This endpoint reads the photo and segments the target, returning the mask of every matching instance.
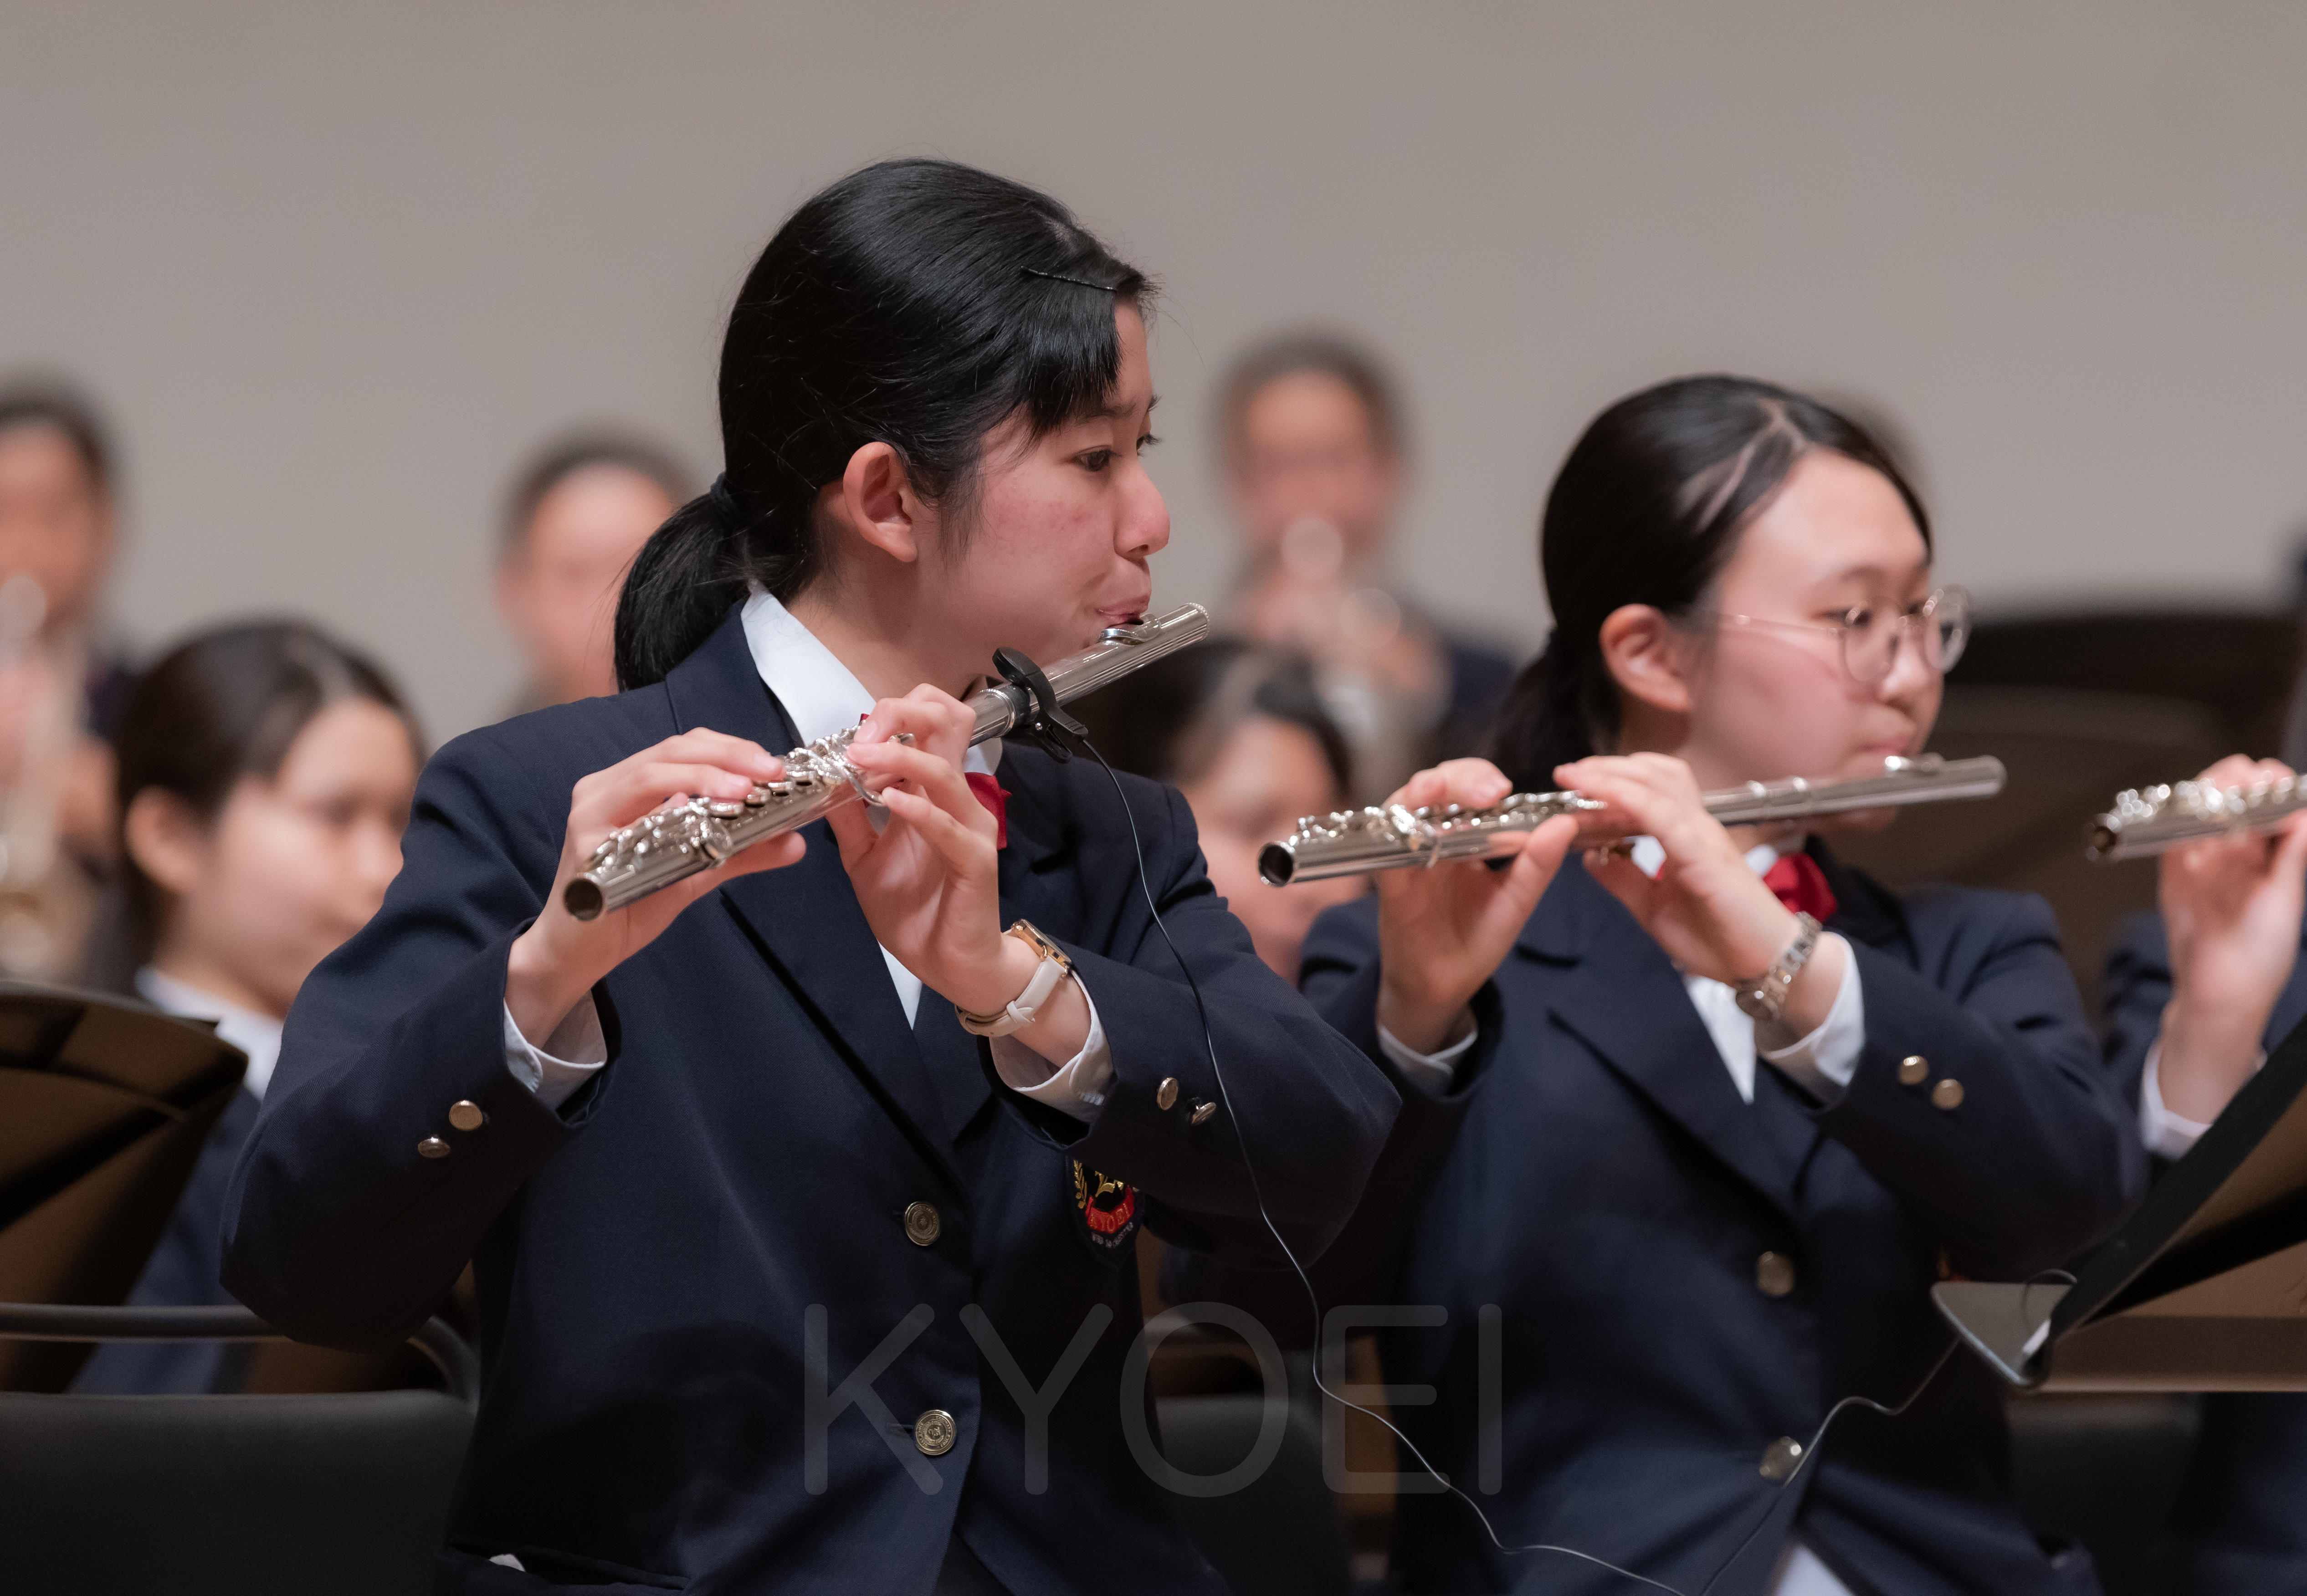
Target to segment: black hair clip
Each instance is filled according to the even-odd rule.
[[[1102,284],[1078,278],[1026,267],[1020,270],[1024,275],[1076,285],[1102,292],[1111,293],[1115,291],[1112,285]]]

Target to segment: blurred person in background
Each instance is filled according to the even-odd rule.
[[[1343,879],[1284,893],[1269,887],[1257,875],[1259,848],[1289,833],[1299,817],[1341,808],[1351,787],[1351,755],[1342,734],[1325,708],[1307,662],[1235,639],[1214,639],[1143,668],[1080,702],[1076,710],[1097,748],[1114,768],[1175,785],[1188,802],[1214,887],[1251,933],[1259,958],[1287,980],[1296,981],[1299,947],[1314,918],[1324,907],[1359,896],[1365,889],[1359,879]]]
[[[2158,1171],[2186,1154],[2264,1063],[2268,1053],[2307,1017],[2307,968],[2299,958],[2307,922],[2307,816],[2294,817],[2275,833],[2208,840],[2172,850],[2159,860],[2158,914],[2139,916],[2124,928],[2109,957],[2105,997],[2110,1030],[2108,1060],[2138,1111],[2140,1131]],[[2159,1596],[2277,1596],[2307,1590],[2307,1394],[2225,1392],[2203,1396],[2200,1428],[2170,1523],[2154,1548],[2147,1589]],[[2199,778],[2224,788],[2287,777],[2289,766],[2234,755],[2212,766]]]
[[[90,406],[59,387],[27,383],[0,389],[0,974],[54,980],[76,966],[94,914],[97,874],[111,858],[113,758],[107,742],[128,677],[94,642],[98,606],[116,545],[112,449]]]
[[[496,607],[524,654],[526,682],[518,711],[615,692],[612,631],[616,603],[627,570],[645,542],[691,493],[686,474],[665,450],[633,438],[605,433],[571,439],[544,452],[521,476],[509,505],[495,583]]]
[[[1354,749],[1357,781],[1365,802],[1391,790],[1420,765],[1476,751],[1514,671],[1505,655],[1442,629],[1391,590],[1385,564],[1407,484],[1408,463],[1399,403],[1376,360],[1347,342],[1316,335],[1294,335],[1260,345],[1237,363],[1225,385],[1222,413],[1223,464],[1229,502],[1243,539],[1243,565],[1227,616],[1233,627],[1257,640],[1303,652],[1316,663],[1323,696]]]
[[[129,1300],[170,1306],[230,1303],[219,1281],[226,1186],[273,1072],[286,1013],[310,971],[373,915],[397,871],[421,758],[418,734],[399,693],[373,664],[309,626],[281,621],[209,631],[178,646],[133,684],[118,727],[121,893],[132,949],[112,981],[169,1014],[216,1022],[218,1033],[250,1059],[241,1089],[217,1125],[169,1223]],[[84,1367],[77,1389],[116,1393],[199,1393],[231,1384],[234,1350],[216,1343],[108,1344]]]

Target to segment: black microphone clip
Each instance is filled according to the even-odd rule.
[[[998,673],[1025,701],[1008,735],[1020,736],[1045,751],[1060,763],[1070,759],[1073,752],[1055,734],[1060,730],[1085,741],[1087,728],[1064,711],[1058,694],[1038,665],[1013,648],[997,648],[993,659]]]

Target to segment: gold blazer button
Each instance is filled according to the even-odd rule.
[[[927,1202],[916,1201],[907,1205],[903,1216],[904,1230],[907,1239],[918,1247],[927,1248],[934,1244],[941,1234],[941,1218],[937,1209]]]
[[[1774,1251],[1765,1251],[1758,1259],[1755,1267],[1755,1278],[1758,1290],[1772,1299],[1785,1298],[1794,1290],[1797,1283],[1797,1271],[1792,1259]]]
[[[1758,1471],[1763,1478],[1775,1481],[1783,1481],[1793,1474],[1800,1463],[1805,1450],[1801,1443],[1788,1437],[1782,1437],[1766,1447]]]
[[[469,1100],[459,1100],[450,1107],[448,1116],[450,1125],[459,1132],[470,1132],[479,1128],[486,1122],[486,1115],[478,1104]]]
[[[1951,1111],[1959,1107],[1965,1099],[1965,1089],[1960,1081],[1951,1077],[1942,1078],[1932,1089],[1929,1098],[1934,1106],[1943,1111]]]
[[[913,1430],[916,1448],[926,1456],[942,1456],[952,1449],[957,1437],[957,1424],[953,1416],[944,1410],[932,1409],[924,1412],[917,1419]]]

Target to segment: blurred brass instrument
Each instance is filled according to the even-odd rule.
[[[2111,862],[2152,856],[2193,841],[2271,830],[2307,808],[2307,776],[2225,788],[2197,780],[2126,790],[2115,795],[2112,808],[2093,820],[2085,852],[2092,861]]]
[[[1608,805],[1573,792],[1516,794],[1485,809],[1374,807],[1302,819],[1293,837],[1265,845],[1259,855],[1259,874],[1270,885],[1280,886],[1377,871],[1481,859],[1518,851],[1520,837],[1557,816],[1599,811]],[[1991,757],[1949,761],[1935,754],[1886,758],[1881,776],[1816,783],[1802,778],[1750,784],[1702,794],[1704,808],[1726,826],[1768,823],[1822,815],[1995,795],[2005,784],[2004,768]]]
[[[878,792],[845,755],[856,732],[850,727],[786,753],[782,780],[756,785],[741,802],[690,800],[650,814],[613,833],[596,849],[588,868],[564,888],[563,905],[577,920],[589,921],[724,862],[751,845],[801,828],[853,801],[879,805]],[[1097,645],[1040,669],[1013,649],[999,650],[995,662],[1004,679],[982,690],[966,700],[976,716],[971,746],[1017,731],[1045,738],[1050,725],[1074,730],[1059,707],[1206,637],[1211,621],[1204,607],[1189,604],[1160,616],[1105,631]]]

